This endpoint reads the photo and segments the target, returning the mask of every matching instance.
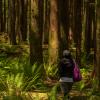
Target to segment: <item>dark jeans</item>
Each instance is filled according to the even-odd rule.
[[[61,91],[63,92],[64,96],[65,99],[67,97],[69,93],[72,88],[73,84],[73,82],[60,82]]]

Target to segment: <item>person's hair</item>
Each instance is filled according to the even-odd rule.
[[[63,57],[68,59],[73,60],[71,53],[69,50],[64,50],[63,53]]]
[[[70,56],[71,54],[69,50],[64,50],[63,52],[63,56]]]

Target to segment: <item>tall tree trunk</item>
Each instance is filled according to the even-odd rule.
[[[6,5],[6,0],[4,0],[4,17],[3,22],[3,26],[4,30],[3,28],[4,32],[6,32],[6,8],[7,10]]]
[[[58,50],[59,52],[58,47],[59,47],[58,38],[58,1],[56,0],[50,0],[50,27],[49,40],[49,63],[50,65],[55,64],[57,63],[58,57]]]
[[[97,86],[99,91],[100,89],[100,1],[98,0],[97,1],[97,36],[96,37],[97,41],[96,39],[97,45],[96,58],[97,63],[96,66],[96,75],[98,83]]]
[[[39,19],[42,19],[38,17],[40,17],[39,14],[40,13],[39,9],[39,5],[37,4],[39,4],[39,0],[31,0],[31,22],[30,26],[31,24],[30,29],[30,37],[29,35],[30,41],[30,62],[32,66],[34,63],[40,64],[38,65],[43,64],[43,55],[42,52],[43,54],[42,49],[42,33],[40,27],[42,25],[39,25],[40,23]]]
[[[69,0],[59,0],[59,13],[60,27],[61,36],[61,40],[62,48],[61,46],[62,52],[64,49],[68,49],[69,48],[68,43],[69,45],[68,41],[69,31]]]
[[[15,0],[9,0],[9,6],[8,11],[9,15],[7,16],[9,17],[8,21],[9,19],[8,24],[8,30],[10,41],[10,42],[12,45],[16,45],[16,40],[15,27],[16,14],[15,9]]]
[[[20,20],[22,16],[21,15],[21,0],[17,0],[16,3],[16,34],[18,38],[18,44],[20,44],[22,40],[21,31],[21,27],[20,29],[21,25],[21,20]]]
[[[0,32],[3,32],[3,9],[1,8],[3,8],[2,4],[3,4],[2,0],[0,0]]]
[[[73,3],[73,36],[74,42],[76,45],[77,36],[75,30],[76,23],[75,22],[76,18],[75,20],[76,16],[76,0],[74,0]]]
[[[44,18],[43,31],[43,42],[44,44],[48,44],[49,38],[49,33],[50,19],[50,0],[44,0]]]
[[[94,50],[94,70],[96,67],[96,31],[97,27],[96,23],[97,19],[96,21],[96,15],[95,10],[96,12],[96,5],[95,7],[96,3],[96,0],[91,0],[91,9],[92,23],[92,38],[93,36],[92,41],[92,47]]]
[[[81,0],[76,0],[74,7],[75,6],[74,10],[75,9],[74,13],[75,11],[75,27],[74,25],[75,29],[75,33],[73,33],[77,36],[76,43],[76,60],[80,66],[81,64],[81,41],[82,37],[81,39],[82,35],[82,21],[81,10],[82,12],[81,7],[82,7],[81,4],[82,4]]]
[[[71,15],[72,13],[70,22],[71,26],[72,34],[73,42],[76,43],[76,38],[77,36],[75,34],[75,0],[72,0],[71,2],[70,0],[72,9],[71,13]]]
[[[20,26],[21,30],[22,40],[25,41],[26,41],[27,37],[27,8],[28,10],[27,6],[28,7],[27,3],[28,5],[28,0],[21,0],[21,22],[20,20],[21,24]]]
[[[93,15],[92,17],[93,13],[92,9],[93,11],[93,9],[91,5],[91,1],[89,0],[86,2],[86,22],[85,35],[85,49],[87,57],[89,56],[92,43],[92,25]]]
[[[38,18],[39,22],[38,24],[39,26],[39,32],[41,35],[41,39],[43,35],[43,24],[44,12],[44,8],[43,10],[44,6],[44,0],[40,0],[39,2],[38,0],[38,4],[39,16],[39,20]]]

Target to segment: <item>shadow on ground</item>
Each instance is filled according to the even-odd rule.
[[[70,99],[73,100],[88,100],[88,97],[86,96],[74,96]]]

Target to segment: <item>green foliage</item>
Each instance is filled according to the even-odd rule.
[[[10,96],[16,95],[20,95],[21,96],[25,91],[29,91],[31,90],[33,91],[35,89],[43,89],[41,90],[45,89],[45,84],[44,86],[43,81],[41,77],[42,77],[42,66],[43,65],[39,66],[36,64],[35,64],[32,66],[30,66],[28,58],[22,58],[24,59],[20,58],[21,59],[16,58],[14,59],[6,59],[8,60],[4,59],[4,60],[0,62],[0,67],[1,65],[0,70],[0,89],[1,93],[2,91],[6,91],[4,92],[6,93],[1,96],[5,95]],[[9,100],[8,98],[7,100]]]
[[[99,81],[95,78],[93,79],[92,80],[92,86],[93,84],[91,91],[89,93],[90,100],[93,100],[93,98],[98,98],[99,97],[100,98],[100,92],[98,88]],[[99,100],[99,99],[95,99],[98,100]]]
[[[57,65],[44,65],[46,72],[47,77],[48,77],[52,79],[57,79],[58,75],[57,76],[58,70]]]
[[[7,76],[6,85],[7,83],[7,89],[8,95],[12,95],[17,94],[17,93],[22,91],[23,83],[24,85],[23,78],[23,73],[18,73],[16,76],[12,74]]]
[[[93,64],[93,59],[94,55],[92,54],[88,54],[87,56],[86,52],[82,52],[81,56],[82,60],[81,58],[82,66],[82,67],[86,67],[85,68],[89,66],[91,64]]]
[[[90,77],[89,78],[90,74],[89,72],[93,71],[88,68],[82,68],[81,70],[82,76],[84,80],[82,81],[89,79]]]
[[[87,100],[100,100],[100,96],[93,95]]]
[[[48,100],[57,100],[57,96],[58,88],[59,84],[57,82],[54,87],[53,85],[53,88],[51,90],[49,95],[48,96]]]
[[[37,64],[34,64],[32,67],[32,68],[30,72],[29,76],[29,78],[27,74],[29,73],[26,73],[25,77],[26,75],[26,80],[25,78],[26,81],[25,90],[36,89],[43,85],[41,77],[43,76],[41,76],[42,74],[42,70],[41,72],[42,67],[41,66],[37,66]],[[30,77],[30,75],[31,75],[31,76]]]
[[[83,81],[79,82],[75,84],[75,89],[81,92],[83,91],[85,85]]]
[[[91,90],[88,94],[89,96],[89,100],[99,100],[100,98],[100,90],[99,92],[97,85],[98,87],[98,80],[94,79],[93,80],[93,84],[92,82],[93,85]]]
[[[5,96],[4,95],[3,100],[25,100],[21,98],[23,97],[19,96]]]

